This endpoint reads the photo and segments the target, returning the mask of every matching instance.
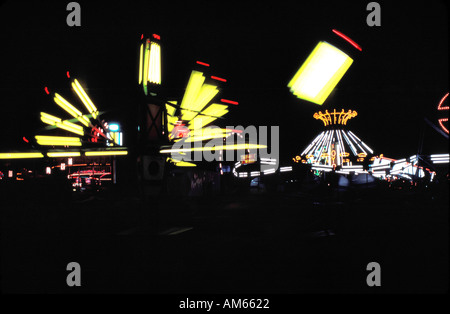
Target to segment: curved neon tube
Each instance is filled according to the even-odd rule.
[[[362,48],[355,42],[347,36],[340,32],[334,29],[332,31],[339,36],[348,42],[357,49],[361,51],[362,51]]]

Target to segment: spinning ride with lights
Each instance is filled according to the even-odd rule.
[[[331,113],[327,110],[323,113],[320,111],[315,113],[313,117],[323,122],[325,128],[304,150],[300,155],[293,158],[294,162],[299,162],[317,165],[323,165],[331,167],[334,169],[338,166],[351,166],[355,163],[363,163],[366,158],[370,158],[373,154],[373,150],[356,135],[351,131],[346,129],[347,121],[357,116],[357,111],[347,110],[336,111],[335,108]]]

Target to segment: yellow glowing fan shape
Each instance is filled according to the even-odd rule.
[[[85,115],[68,101],[56,92],[53,99],[53,101],[75,119],[70,121],[62,119],[44,112],[41,112],[41,121],[52,126],[62,129],[81,136],[84,136],[84,127],[72,122],[74,120],[81,123],[86,127],[91,126],[88,115]],[[81,146],[81,139],[77,137],[46,136],[38,135],[36,137],[38,145],[57,146]],[[96,119],[98,115],[98,110],[77,79],[76,79],[70,84],[78,97],[93,118]]]

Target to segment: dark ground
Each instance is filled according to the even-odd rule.
[[[87,195],[72,195],[71,200],[57,190],[54,194],[49,187],[33,192],[27,187],[3,187],[1,242],[1,288],[3,293],[205,293],[299,294],[304,293],[448,293],[448,182],[440,186],[426,192],[415,192],[400,190],[376,190],[356,191],[351,197],[325,200],[310,192],[300,192],[300,187],[284,192],[256,193],[236,191],[230,194],[199,198],[163,197],[144,206],[138,197],[119,185],[91,196]],[[66,264],[74,261],[81,265],[81,287],[67,287],[66,282]],[[367,287],[366,280],[368,273],[366,267],[369,262],[378,262],[381,267],[381,287]],[[185,228],[193,228],[180,233]]]

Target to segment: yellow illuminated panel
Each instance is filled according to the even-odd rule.
[[[195,118],[194,117],[198,115],[198,112],[187,110],[181,110],[181,115],[182,113],[181,119],[184,121],[190,121]]]
[[[182,110],[182,120],[189,121],[193,119],[215,96],[219,92],[218,87],[210,84],[203,84],[198,91],[197,95],[190,96],[189,104],[182,108],[190,109],[192,111],[186,110]]]
[[[51,115],[44,112],[41,112],[41,120],[44,122],[52,125],[56,123],[57,122],[61,122],[61,119],[57,117]]]
[[[0,159],[18,159],[37,158],[42,158],[44,157],[42,153],[0,153]]]
[[[192,130],[195,128],[193,127],[202,128],[204,127],[218,118],[215,117],[212,117],[200,115],[198,115],[192,120],[191,121],[188,126],[188,129]]]
[[[129,153],[126,151],[90,151],[85,153],[86,156],[102,156],[119,155],[126,155]]]
[[[212,104],[202,112],[202,114],[217,117],[221,117],[227,113],[228,113],[228,109],[227,111],[228,106],[227,105],[223,105],[214,103]]]
[[[61,96],[59,94],[55,93],[54,101],[61,107],[65,110],[75,118],[77,118],[83,114]]]
[[[150,83],[159,84],[161,84],[161,72],[160,49],[160,45],[154,42],[152,42],[150,48],[150,58],[148,68],[148,74],[147,78]]]
[[[175,165],[179,167],[196,167],[196,164],[182,161],[178,162],[176,162]]]
[[[171,132],[173,130],[174,126],[178,120],[178,117],[176,117],[168,116],[167,119],[168,117],[168,122],[167,129],[168,127],[168,132]]]
[[[168,115],[173,116],[175,115],[176,109],[175,107],[168,104],[166,104],[166,110]],[[177,101],[171,101],[170,103],[174,105],[178,104],[177,103]]]
[[[87,117],[83,116],[81,112],[67,101],[61,96],[59,94],[55,93],[54,101],[62,108],[71,115],[75,118],[76,118],[86,126],[89,126],[89,121]]]
[[[149,68],[149,57],[150,51],[149,53],[150,48],[150,44],[149,40],[147,40],[145,45],[144,52],[144,61],[143,59],[144,64],[143,69],[143,86],[145,94],[147,95],[147,80]]]
[[[319,42],[312,52],[303,64],[289,83],[288,86],[293,94],[300,98],[317,104],[322,105],[331,92],[354,61],[349,56],[335,47],[325,42]]]
[[[47,155],[49,157],[79,157],[81,155],[80,152],[48,152]]]
[[[192,104],[196,98],[200,91],[205,78],[201,72],[196,71],[192,71],[183,99],[182,98],[181,108],[188,109],[192,108]]]
[[[66,120],[61,122],[61,119],[57,117],[41,112],[41,120],[45,123],[56,126],[56,127],[64,129],[73,133],[79,134],[79,135],[83,136],[84,134],[83,128],[80,126],[72,123]]]
[[[64,129],[70,132],[83,136],[84,134],[83,128],[75,124],[71,123],[67,121],[63,121],[62,123],[56,123],[56,126],[59,128]]]
[[[72,85],[73,88],[85,106],[92,115],[94,119],[97,117],[97,109],[91,100],[82,87],[79,82],[75,79],[73,84]]]
[[[139,84],[143,83],[142,82],[143,75],[142,71],[143,61],[142,62],[143,58],[143,44],[141,44],[140,47],[139,65]]]
[[[46,136],[41,136],[37,135],[35,137],[39,145],[61,146],[80,146],[82,145],[80,139],[81,138],[73,137],[66,137]]]

